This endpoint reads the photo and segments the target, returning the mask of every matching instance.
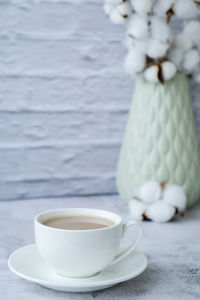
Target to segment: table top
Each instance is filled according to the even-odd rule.
[[[33,242],[33,218],[35,214],[44,210],[55,208],[70,207],[88,207],[105,209],[119,213],[126,221],[130,218],[127,206],[123,202],[118,196],[101,196],[97,197],[83,197],[77,198],[73,197],[64,199],[37,199],[24,201],[0,201],[0,299],[5,300],[40,300],[63,299],[78,300],[101,299],[105,300],[120,299],[138,299],[143,300],[150,299],[159,300],[178,299],[185,300],[200,299],[200,205],[195,206],[191,210],[187,211],[184,217],[180,218],[176,221],[163,224],[158,224],[150,222],[143,222],[144,235],[143,239],[138,248],[148,256],[148,266],[144,273],[136,278],[120,284],[114,287],[101,291],[85,293],[67,293],[51,290],[25,280],[18,277],[9,270],[7,264],[7,260],[10,254],[16,249]],[[127,235],[127,240],[131,239],[131,228]]]

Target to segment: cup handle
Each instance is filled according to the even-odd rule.
[[[135,242],[134,242],[129,246],[122,250],[113,260],[109,265],[113,265],[113,264],[117,263],[128,255],[133,251],[134,251],[141,239],[143,234],[143,231],[141,226],[138,222],[134,220],[131,220],[126,223],[121,226],[123,226],[122,231],[123,229],[122,236],[123,237],[127,230],[130,226],[137,226],[138,230],[138,236]]]

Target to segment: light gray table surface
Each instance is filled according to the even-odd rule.
[[[104,196],[100,197],[93,197],[57,199],[39,199],[23,201],[5,201],[0,202],[0,300],[35,300],[68,299],[73,300],[106,299],[155,299],[180,299],[185,300],[196,299],[200,299],[200,204],[185,213],[185,217],[166,224],[159,224],[148,222],[143,222],[144,235],[143,239],[138,248],[148,256],[148,266],[144,273],[136,278],[120,284],[114,287],[101,291],[86,293],[67,293],[51,290],[19,278],[8,269],[7,260],[10,254],[16,249],[33,242],[33,217],[37,213],[47,209],[66,207],[90,207],[110,210],[119,213],[125,220],[129,220],[128,207],[116,196]],[[132,231],[127,232],[127,240],[131,239]]]

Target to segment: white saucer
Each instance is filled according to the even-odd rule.
[[[87,278],[68,278],[59,276],[44,262],[40,256],[35,244],[31,244],[17,250],[10,255],[8,262],[9,268],[16,274],[21,277],[28,280],[49,288],[62,291],[75,292],[83,292],[94,291],[104,289],[116,285],[116,284],[133,278],[142,273],[146,269],[147,265],[147,259],[145,255],[137,251],[134,252],[115,265],[110,266],[105,269],[100,273],[95,276]]]

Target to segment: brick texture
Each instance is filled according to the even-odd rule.
[[[123,69],[123,61],[125,53],[125,49],[123,45],[124,31],[123,27],[112,25],[105,16],[102,7],[102,1],[84,0],[7,0],[0,2],[1,15],[0,20],[0,200],[47,197],[63,197],[67,195],[91,195],[116,193],[115,180],[115,174],[117,159],[129,108],[134,83],[128,78]],[[199,100],[200,88],[197,84],[192,84],[193,107],[199,135],[200,135],[200,104]],[[174,24],[178,28],[180,24]]]

